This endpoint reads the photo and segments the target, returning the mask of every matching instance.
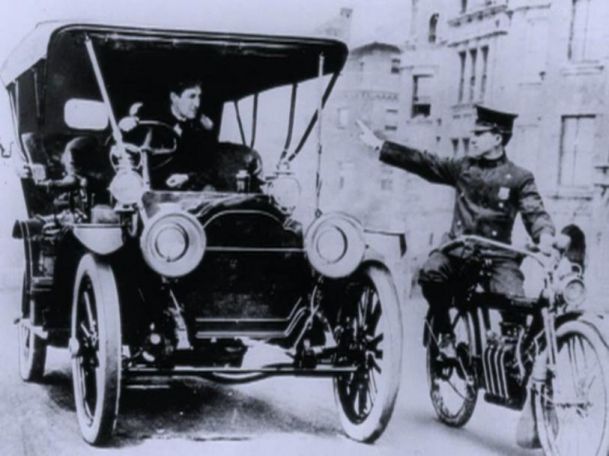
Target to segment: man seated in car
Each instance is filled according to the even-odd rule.
[[[187,189],[202,189],[213,187],[215,178],[214,158],[216,139],[213,134],[214,123],[210,118],[200,112],[203,89],[200,81],[192,79],[184,79],[173,83],[169,90],[168,104],[161,112],[149,113],[141,102],[131,105],[129,116],[122,118],[118,125],[125,134],[127,142],[141,143],[146,132],[137,132],[137,127],[141,120],[155,120],[172,127],[177,137],[177,148],[174,153],[167,155],[150,156],[150,175],[152,188]]]

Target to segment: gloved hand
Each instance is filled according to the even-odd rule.
[[[138,115],[141,108],[142,108],[143,104],[142,102],[137,102],[132,104],[129,110],[129,115],[121,119],[118,123],[119,129],[125,132],[128,132],[134,129],[139,123],[139,119]]]
[[[363,143],[376,150],[380,150],[384,142],[384,141],[376,136],[373,131],[360,120],[357,120],[356,123],[360,130],[360,139]]]
[[[179,188],[183,186],[189,179],[189,176],[186,174],[172,174],[166,181],[166,185],[171,188]]]
[[[118,125],[121,131],[125,132],[129,132],[135,128],[138,124],[139,123],[139,119],[135,116],[126,116],[128,117],[123,117],[118,123]]]
[[[546,255],[551,255],[554,250],[555,237],[547,232],[545,232],[540,235],[538,246],[540,252]]]

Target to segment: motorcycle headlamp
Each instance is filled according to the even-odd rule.
[[[587,291],[584,283],[580,276],[576,274],[571,274],[562,278],[559,285],[559,289],[565,302],[568,306],[576,308],[581,306],[584,302],[587,295]]]
[[[362,261],[366,245],[362,228],[358,221],[352,217],[341,213],[331,213],[316,219],[307,230],[305,237],[305,249],[311,265],[321,274],[331,278],[346,277],[355,271]]]
[[[202,259],[206,245],[206,237],[203,228],[195,217],[185,212],[171,210],[173,211],[160,211],[145,223],[144,229],[140,241],[140,246],[146,263],[155,271],[164,276],[174,278],[184,276],[196,268]]]

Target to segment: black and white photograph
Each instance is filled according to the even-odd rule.
[[[0,427],[0,454],[9,456],[138,455],[426,455],[609,456],[609,27],[609,3],[605,0],[25,0],[0,4]]]

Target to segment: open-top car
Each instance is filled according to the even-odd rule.
[[[16,222],[13,235],[24,242],[26,258],[19,328],[19,372],[25,381],[37,381],[43,376],[47,346],[68,347],[71,357],[76,410],[81,433],[86,441],[96,445],[109,439],[117,420],[122,387],[164,377],[196,376],[227,383],[246,382],[277,375],[331,377],[341,422],[349,438],[371,442],[382,433],[392,413],[400,380],[402,335],[398,294],[384,258],[370,247],[366,232],[355,218],[340,212],[324,212],[318,205],[312,223],[294,220],[294,194],[301,189],[289,166],[316,127],[324,105],[347,57],[345,44],[327,39],[161,30],[82,24],[43,24],[21,43],[1,69],[12,107],[17,138],[17,151],[28,218]],[[121,119],[134,113],[134,102],[160,106],[167,101],[167,87],[176,74],[198,79],[204,88],[204,108],[210,139],[199,153],[212,157],[214,180],[177,189],[155,183],[160,167],[172,162],[182,137],[174,125],[141,115],[129,133],[123,131]],[[288,130],[275,153],[277,170],[264,177],[260,155],[254,148],[255,132],[277,128],[275,123],[257,125],[258,94],[282,85],[292,89],[284,120]],[[317,107],[298,142],[292,141],[297,89],[306,80],[320,81]],[[226,109],[235,111],[242,144],[218,141]],[[246,139],[238,103],[253,98],[251,137]],[[261,347],[274,350],[275,362],[249,356]]]

